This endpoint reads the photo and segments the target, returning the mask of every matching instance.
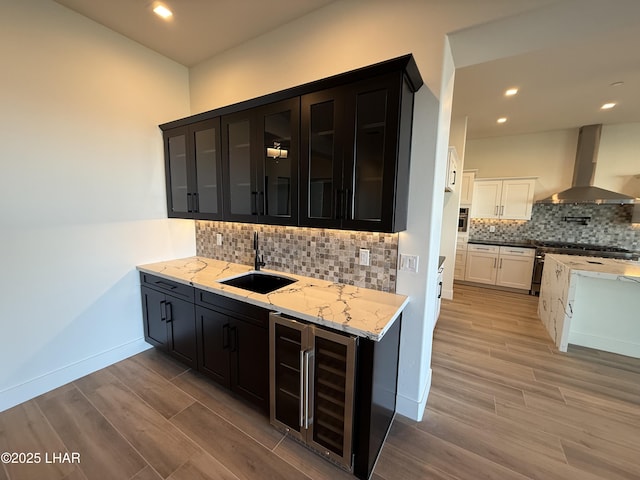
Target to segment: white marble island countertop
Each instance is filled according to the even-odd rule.
[[[152,274],[258,306],[286,314],[334,329],[379,341],[400,315],[408,302],[408,297],[395,294],[265,269],[261,271],[291,278],[298,281],[267,294],[256,293],[243,289],[219,283],[219,282],[254,270],[250,266],[232,263],[197,256],[137,266],[138,271]]]
[[[582,256],[547,254],[545,258],[540,296],[538,307],[538,315],[560,351],[565,352],[569,343],[636,357],[640,356],[640,324],[638,314],[640,307],[640,263],[634,261]]]

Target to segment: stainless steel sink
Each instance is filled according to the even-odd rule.
[[[251,291],[256,293],[265,294],[272,292],[278,289],[296,282],[297,280],[282,276],[261,272],[253,271],[242,275],[218,282],[220,283]]]

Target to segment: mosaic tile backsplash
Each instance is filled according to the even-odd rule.
[[[207,221],[196,221],[196,255],[242,264],[254,265],[253,233],[257,231],[260,237],[260,253],[264,255],[265,268],[286,272],[388,292],[395,292],[397,269],[398,235],[392,234],[262,225]],[[358,260],[360,247],[370,249],[370,266],[360,266]],[[224,242],[219,247],[216,243],[216,234],[221,234]]]
[[[531,220],[525,221],[478,219],[472,219],[470,223],[469,238],[494,241],[518,241],[525,240],[556,241],[592,244],[622,247],[631,250],[640,250],[640,225],[630,223],[633,212],[633,205],[562,205],[534,204]],[[587,225],[565,220],[566,217],[588,217]],[[497,227],[494,233],[489,231],[490,226]]]

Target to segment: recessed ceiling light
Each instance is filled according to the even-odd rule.
[[[506,123],[507,122],[507,118],[505,117],[501,117],[497,119],[497,123],[500,124]]]
[[[616,105],[615,101],[610,103],[606,103],[601,106],[601,109],[604,110],[611,109],[615,107]]]
[[[169,18],[173,15],[172,11],[163,5],[157,5],[157,6],[153,8],[153,12],[157,14],[159,16],[165,19]]]
[[[510,88],[505,91],[505,96],[513,96],[517,94],[519,90],[518,89],[518,88],[513,87],[515,88]]]

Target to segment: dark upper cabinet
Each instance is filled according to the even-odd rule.
[[[220,144],[220,122],[219,117],[187,126],[166,130],[164,134],[168,215],[170,217],[204,219],[213,220],[222,219],[221,157]]]
[[[413,93],[403,88],[404,75],[399,72],[307,95],[301,98],[301,200],[300,225],[374,231],[396,232],[406,228],[406,206],[408,199],[408,180],[409,148],[401,148],[401,141],[410,141]]]
[[[222,139],[223,167],[225,187],[224,204],[224,220],[289,225],[296,225],[298,220],[298,176],[299,98],[292,99],[227,115],[222,118]]]
[[[395,59],[161,125],[164,133],[169,217],[175,217],[374,231],[397,232],[406,229],[413,102],[413,96],[423,83],[413,57],[408,55]]]

